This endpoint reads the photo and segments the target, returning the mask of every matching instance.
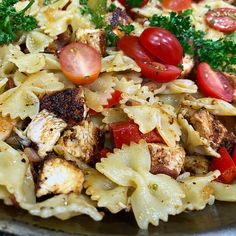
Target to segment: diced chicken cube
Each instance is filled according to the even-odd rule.
[[[83,124],[75,126],[70,129],[65,131],[62,137],[59,139],[58,144],[59,145],[67,152],[73,156],[81,160],[86,163],[92,163],[103,141],[101,132],[92,122],[84,121]]]
[[[154,174],[162,173],[165,174],[169,175],[175,178],[179,175],[183,166],[185,158],[185,152],[183,148],[179,146],[173,147],[168,147],[167,145],[163,144],[158,144],[150,143],[148,145],[151,157],[151,168],[150,172]]]
[[[15,124],[16,124],[16,120],[9,119],[11,118],[9,117],[4,117],[0,116],[0,140],[4,140],[8,138],[10,135],[13,129]]]
[[[76,193],[80,193],[83,187],[84,177],[83,172],[71,162],[59,157],[50,157],[44,161],[42,168],[39,175],[36,196],[39,197],[50,194],[67,194],[72,192]]]
[[[197,111],[190,117],[190,121],[194,128],[199,132],[201,136],[209,140],[210,144],[213,149],[218,150],[221,146],[225,146],[229,152],[231,152],[236,142],[236,137],[233,133],[228,131],[224,125],[215,117],[209,113],[206,109],[201,109]]]
[[[84,96],[84,95],[83,91],[81,87],[77,87],[79,88],[67,89],[63,91],[57,92],[51,95],[46,94],[42,98],[40,102],[40,106],[41,110],[45,109],[55,114],[56,116],[73,125],[79,123],[86,118],[87,114],[87,109],[85,105]]]
[[[28,126],[25,131],[28,138],[38,146],[38,153],[40,157],[44,157],[48,154],[46,153],[52,151],[54,146],[59,139],[62,131],[67,127],[67,125],[65,121],[61,119],[56,117],[57,116],[52,113],[51,113],[46,110],[42,110],[39,114],[36,115]]]
[[[95,49],[103,55],[105,54],[106,50],[106,40],[105,31],[102,29],[78,29],[76,33],[76,41],[78,41],[87,44]]]
[[[194,175],[198,175],[207,174],[209,172],[209,168],[210,162],[206,157],[202,156],[187,156],[185,159],[183,170],[186,172],[189,172]]]

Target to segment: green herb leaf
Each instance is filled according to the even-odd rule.
[[[135,28],[134,27],[132,24],[126,25],[119,24],[119,28],[120,26],[119,30],[123,31],[126,35],[128,35],[133,31],[134,31]]]
[[[142,2],[142,0],[126,0],[126,5],[132,8],[139,7],[141,6]]]

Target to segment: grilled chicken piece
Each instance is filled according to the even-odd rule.
[[[207,174],[209,172],[209,168],[210,162],[206,157],[202,156],[186,156],[184,164],[183,169],[185,172],[189,172],[194,175],[198,175]]]
[[[224,145],[231,154],[231,152],[236,142],[236,137],[233,133],[228,131],[222,123],[212,115],[205,109],[201,109],[199,110],[194,112],[194,114],[190,117],[190,121],[194,128],[199,132],[201,136],[209,140],[211,147],[215,150],[217,150]]]
[[[4,140],[8,138],[10,135],[13,129],[15,124],[16,124],[16,120],[13,120],[9,117],[2,117],[0,114],[0,140]]]
[[[27,137],[38,146],[38,153],[40,157],[44,157],[48,154],[46,153],[52,151],[54,146],[59,139],[62,131],[67,127],[67,125],[65,121],[61,119],[56,117],[57,116],[52,113],[48,112],[47,110],[42,110],[31,122],[28,126],[25,131]]]
[[[36,196],[39,197],[50,194],[67,194],[71,192],[80,193],[83,187],[84,177],[83,172],[71,162],[59,157],[54,157],[52,156],[45,160],[39,174],[38,182],[37,187]]]
[[[102,139],[102,134],[101,132],[92,122],[84,121],[83,124],[75,126],[70,129],[65,131],[62,137],[59,139],[58,143],[66,152],[88,164],[91,164],[94,160],[95,156],[102,145],[103,140]]]
[[[151,157],[151,168],[150,173],[155,174],[161,173],[166,174],[175,178],[179,175],[183,166],[185,158],[185,152],[183,148],[179,146],[174,147],[168,147],[167,145],[163,144],[156,144],[152,143],[148,145]]]
[[[79,123],[86,117],[87,113],[87,109],[85,105],[83,90],[80,86],[79,88],[67,89],[63,91],[58,92],[52,95],[47,95],[47,94],[43,96],[40,102],[40,106],[41,110],[45,109],[55,114],[56,116],[73,125]]]
[[[95,49],[103,55],[105,54],[106,50],[106,40],[105,31],[102,29],[79,29],[76,33],[76,41],[78,41],[87,44]]]

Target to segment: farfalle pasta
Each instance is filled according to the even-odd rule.
[[[17,206],[32,215],[44,218],[55,217],[61,220],[66,220],[84,214],[96,221],[102,221],[105,214],[116,214],[123,211],[133,215],[139,228],[147,230],[150,225],[158,226],[161,221],[167,222],[170,217],[186,211],[201,210],[217,201],[236,202],[235,170],[236,116],[235,96],[236,92],[235,57],[235,29],[234,24],[235,6],[223,0],[205,0],[192,2],[186,11],[182,7],[183,1],[174,6],[168,1],[149,0],[141,1],[126,1],[126,6],[119,0],[105,1],[91,0],[87,1],[75,0],[25,0],[19,1],[1,0],[0,5],[0,199],[7,205]]]

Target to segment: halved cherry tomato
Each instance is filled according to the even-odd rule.
[[[109,100],[108,98],[108,103],[105,105],[102,106],[105,108],[109,108],[118,104],[121,99],[121,96],[122,92],[117,90],[116,90],[111,94],[112,96]]]
[[[200,91],[206,96],[207,96],[224,100],[228,102],[232,102],[233,98],[233,93],[234,91],[232,86],[225,76],[222,73],[213,71],[209,64],[208,64],[204,62],[200,63],[197,69],[197,81]]]
[[[209,10],[207,13],[205,18],[207,23],[210,27],[215,29],[219,31],[226,32],[232,32],[236,30],[236,9],[230,8],[216,8],[218,9]]]
[[[101,70],[101,55],[93,48],[83,43],[77,42],[73,42],[62,49],[60,54],[59,56],[61,68],[66,77],[73,82],[77,84],[83,85],[92,83],[93,81],[97,79],[99,74]]]
[[[151,27],[146,29],[142,32],[142,33],[140,37],[140,42],[142,45],[144,47],[152,54],[158,58],[163,62],[167,64],[174,65],[176,66],[182,63],[183,54],[183,50],[181,45],[176,37],[170,32],[164,29],[157,27]]]
[[[235,145],[232,156],[232,158],[236,166],[236,145]]]
[[[122,0],[118,0],[122,5],[129,9],[135,7],[141,7],[145,6],[148,2],[148,0],[141,0],[140,4],[137,4],[136,6],[135,1],[134,2],[133,0],[134,4],[131,3],[131,4],[128,3],[133,1]]]
[[[227,151],[225,147],[221,147],[219,151],[217,152],[220,154],[220,158],[214,158],[211,164],[210,169],[211,170],[218,170],[222,173],[221,174],[218,178],[218,180],[222,182],[227,184],[233,181],[236,176],[236,167],[232,159]]]
[[[165,0],[161,1],[161,2],[164,7],[173,11],[181,11],[186,9],[191,8],[191,2],[192,4],[191,0]]]
[[[155,81],[159,83],[166,83],[172,81],[176,79],[181,75],[182,71],[180,68],[172,65],[166,65],[156,62],[149,62],[137,61],[138,66],[140,67],[143,75],[147,77],[147,78]]]
[[[125,36],[120,39],[119,40],[117,44],[118,49],[122,50],[126,55],[134,59],[134,60],[151,61],[155,61],[155,57],[140,44],[139,39],[138,37],[134,36]]]

